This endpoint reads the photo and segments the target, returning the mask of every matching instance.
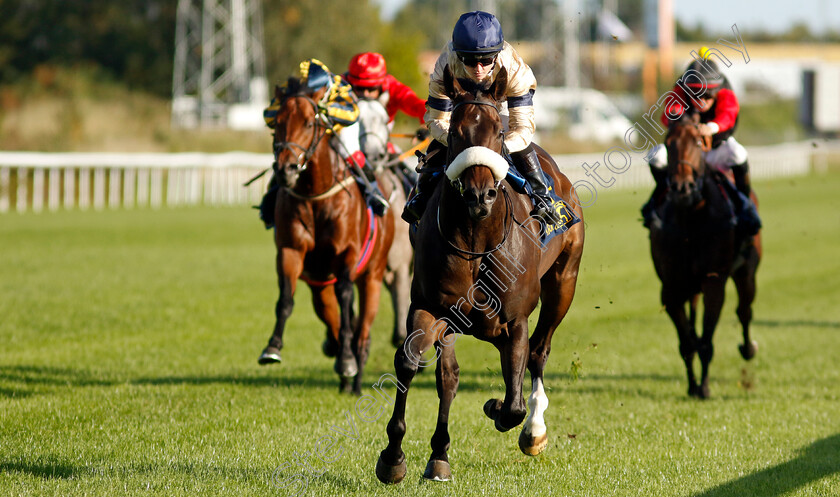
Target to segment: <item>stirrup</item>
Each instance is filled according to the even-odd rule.
[[[367,205],[371,207],[375,215],[382,217],[386,213],[390,206],[387,200],[381,196],[374,192],[371,192],[367,197],[366,201]]]
[[[532,199],[534,206],[530,213],[531,216],[537,215],[539,217],[548,225],[555,225],[562,222],[552,205],[550,197],[543,197],[534,193]]]

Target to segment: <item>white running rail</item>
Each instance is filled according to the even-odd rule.
[[[272,164],[272,155],[237,152],[218,154],[190,153],[166,154],[60,153],[0,152],[0,213],[69,209],[109,209],[143,207],[155,208],[190,205],[257,205],[266,189],[269,173],[246,188],[242,184]],[[561,169],[573,183],[586,180],[599,191],[609,188],[621,189],[653,186],[649,170],[641,154],[629,153],[630,164],[619,154],[611,154],[611,166],[624,172],[616,174],[607,169],[604,154],[554,155]],[[755,179],[802,175],[824,164],[829,153],[840,153],[840,144],[820,140],[749,148],[751,176]],[[591,171],[587,174],[584,163],[594,168],[597,161],[600,165],[596,171],[609,186],[598,184]]]

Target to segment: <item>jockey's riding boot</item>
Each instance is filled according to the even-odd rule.
[[[428,147],[425,156],[420,159],[419,173],[415,184],[410,193],[401,216],[403,220],[410,224],[418,222],[424,213],[427,204],[442,174],[437,170],[446,163],[446,147],[441,143],[434,139]]]
[[[260,218],[264,223],[267,230],[274,226],[274,213],[279,185],[276,178],[276,176],[273,172],[271,178],[268,184],[267,190],[263,197],[259,206],[259,214]]]
[[[749,174],[749,166],[747,160],[742,163],[737,165],[731,166],[735,182],[735,185],[738,190],[749,198],[751,190],[751,184]]]
[[[755,205],[750,198],[751,188],[748,162],[744,161],[743,163],[731,166],[735,182],[735,188],[744,196],[738,195],[739,198],[734,200],[739,231],[749,236],[756,234],[759,230],[762,224]]]
[[[533,192],[531,196],[534,206],[530,214],[539,216],[548,224],[557,224],[561,222],[553,206],[553,201],[549,194],[544,175],[535,150],[532,145],[530,145],[522,151],[510,153],[514,163],[518,170],[528,182]]]
[[[411,224],[419,221],[423,214],[429,199],[438,181],[440,176],[424,169],[418,174],[417,181],[409,194],[406,204],[401,216],[403,220]]]
[[[641,211],[643,218],[643,224],[645,228],[650,228],[653,221],[655,209],[658,199],[666,189],[666,175],[667,173],[665,168],[658,168],[649,164],[652,176],[655,182],[655,187],[648,201],[642,206]]]
[[[377,216],[383,216],[387,211],[389,204],[379,187],[374,173],[372,167],[368,164],[362,151],[358,150],[346,159],[348,164],[352,169],[354,165],[358,166],[358,174],[359,178],[364,184],[364,194],[366,202]]]

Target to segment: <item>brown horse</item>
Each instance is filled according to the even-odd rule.
[[[756,288],[755,275],[761,256],[760,235],[746,236],[740,234],[735,224],[733,209],[722,182],[727,180],[722,173],[707,166],[702,153],[710,147],[700,134],[696,115],[686,115],[672,124],[665,142],[668,149],[669,162],[667,172],[668,189],[665,203],[657,209],[662,224],[655,223],[650,230],[651,252],[656,272],[662,283],[661,301],[678,332],[680,353],[685,363],[689,385],[688,395],[705,399],[709,396],[708,369],[713,356],[712,338],[724,303],[726,280],[731,277],[737,289],[739,301],[736,313],[741,323],[744,343],[738,347],[744,359],[750,360],[757,352],[757,343],[750,339],[749,328]],[[700,293],[703,297],[702,335],[698,338],[695,325]],[[700,360],[702,370],[700,384],[696,381],[693,365],[695,352]]]
[[[543,373],[551,346],[552,334],[566,314],[573,299],[584,239],[583,222],[576,223],[564,233],[542,243],[545,226],[536,218],[528,217],[533,205],[527,196],[515,194],[504,179],[507,164],[500,154],[503,146],[502,122],[496,105],[504,98],[507,76],[503,69],[489,89],[472,94],[465,91],[446,68],[445,88],[454,105],[448,142],[449,163],[446,180],[439,183],[418,226],[415,238],[414,275],[408,321],[409,336],[394,358],[398,384],[393,414],[387,427],[389,442],[376,463],[376,476],[384,483],[397,483],[406,476],[406,463],[401,444],[406,431],[405,414],[408,387],[419,368],[431,364],[422,355],[434,346],[437,389],[440,402],[436,429],[431,440],[432,452],[423,477],[434,480],[450,480],[448,414],[458,386],[459,369],[452,344],[459,333],[469,334],[494,345],[499,350],[505,386],[505,400],[489,399],[483,409],[499,431],[508,431],[523,422],[527,413],[522,388],[526,366],[531,374],[532,392],[527,402],[531,412],[518,439],[523,453],[538,455],[548,444],[543,416],[548,403],[543,386]],[[553,180],[557,192],[583,217],[571,185],[550,157],[539,148],[542,168]],[[529,340],[528,318],[541,300],[541,309],[536,327]]]
[[[297,280],[302,279],[310,285],[315,312],[327,327],[327,335],[323,348],[326,355],[336,357],[334,370],[340,375],[342,392],[350,389],[350,378],[356,377],[352,387],[354,393],[360,393],[362,372],[368,355],[370,326],[377,311],[387,257],[394,235],[394,215],[391,209],[381,218],[372,216],[350,171],[330,144],[329,119],[319,111],[316,102],[323,97],[324,89],[312,92],[296,78],[290,78],[286,89],[275,88],[276,97],[282,104],[277,113],[274,135],[277,177],[281,185],[275,208],[275,242],[277,249],[276,266],[280,291],[275,310],[276,321],[272,337],[259,359],[260,364],[279,362],[284,328],[292,311]],[[353,316],[354,283],[359,292],[359,317]],[[390,192],[388,183],[380,182],[386,195]]]

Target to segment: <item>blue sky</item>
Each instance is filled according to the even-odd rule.
[[[737,24],[739,29],[748,30],[763,29],[773,32],[783,31],[798,21],[805,21],[814,32],[821,32],[828,28],[840,31],[840,3],[836,0],[770,0],[766,1],[756,0],[674,0],[675,15],[682,23],[693,27],[699,19],[708,28],[718,31],[728,31],[732,24]],[[382,6],[383,18],[388,18],[408,0],[373,0]],[[579,2],[592,0],[578,0]]]

